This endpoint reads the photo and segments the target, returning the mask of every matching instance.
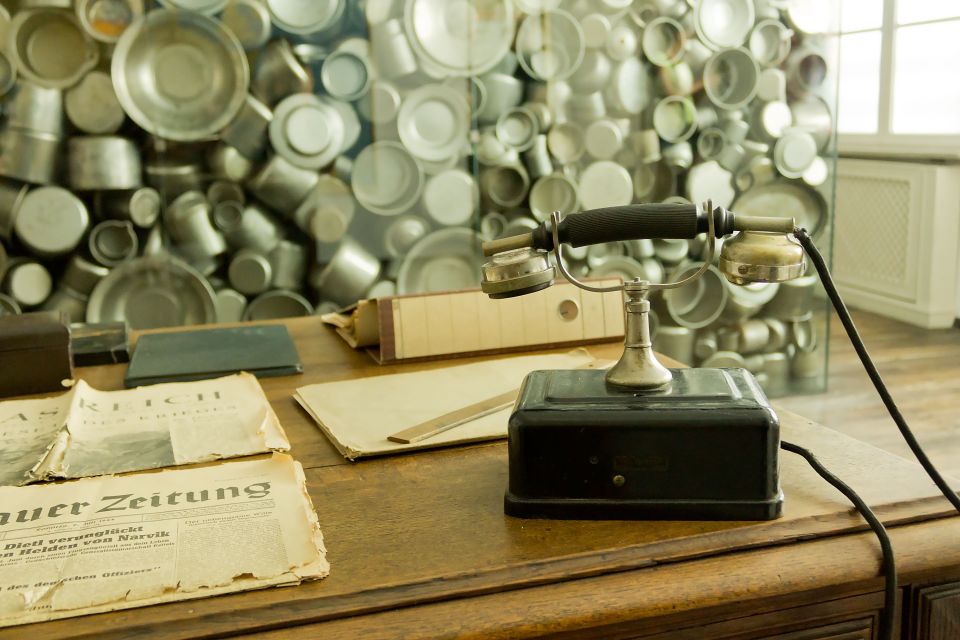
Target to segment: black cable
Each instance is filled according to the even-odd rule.
[[[944,479],[929,459],[907,424],[889,392],[872,360],[834,283],[826,263],[805,229],[796,229],[794,233],[815,266],[825,290],[833,305],[860,360],[889,413],[913,453],[928,475],[954,507],[960,512],[960,498]]]
[[[802,456],[818,474],[847,497],[867,522],[878,538],[882,552],[883,574],[885,578],[884,597],[884,606],[880,614],[878,636],[879,640],[892,640],[894,636],[894,616],[896,609],[897,583],[897,574],[893,548],[889,537],[883,525],[870,508],[854,490],[825,468],[810,450],[782,440],[780,445],[782,449]]]

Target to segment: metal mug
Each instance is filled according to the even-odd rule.
[[[45,134],[59,139],[64,133],[64,115],[63,94],[59,89],[46,87],[21,79],[7,94],[4,106],[7,127]]]
[[[210,205],[201,191],[188,191],[176,198],[169,206],[164,215],[164,222],[177,246],[188,258],[200,260],[213,258],[226,252],[227,246],[224,236],[214,226],[210,217]]]
[[[501,114],[511,108],[517,106],[523,102],[524,92],[523,82],[513,76],[500,73],[489,73],[479,77],[479,81],[486,89],[486,100],[481,110],[476,113],[476,117],[481,124],[490,124],[495,123]]]
[[[234,250],[250,249],[266,255],[277,245],[283,234],[283,228],[273,215],[254,203],[247,203],[243,208],[238,220],[222,231],[229,247]]]
[[[295,290],[301,288],[307,269],[307,264],[309,253],[305,246],[288,240],[280,240],[270,253],[268,257],[273,270],[272,286],[276,288]]]
[[[242,155],[251,160],[256,160],[261,157],[267,145],[267,131],[273,116],[272,110],[252,95],[248,95],[241,109],[232,121],[220,133],[221,140],[238,151]]]
[[[345,237],[328,264],[315,270],[310,277],[310,282],[324,298],[343,305],[349,304],[361,298],[379,278],[382,266],[377,258],[350,237]]]
[[[286,96],[297,93],[310,93],[314,90],[312,77],[295,56],[289,42],[284,39],[276,39],[270,43],[259,53],[251,70],[250,87],[251,93],[258,98],[268,107],[272,107]]]
[[[0,130],[0,176],[37,184],[49,184],[55,181],[59,172],[60,160],[60,139],[50,134],[6,127]]]
[[[385,78],[401,78],[415,73],[418,69],[417,59],[404,32],[400,19],[394,18],[383,22],[370,25],[371,52],[378,72]]]
[[[67,148],[68,183],[72,189],[80,191],[102,191],[135,189],[141,186],[142,169],[139,150],[136,144],[130,139],[114,136],[85,136],[69,138]]]
[[[247,181],[246,186],[260,200],[284,215],[292,215],[309,194],[318,182],[319,176],[315,171],[294,166],[281,156],[274,155]]]
[[[249,249],[239,250],[232,258],[228,268],[228,276],[231,286],[242,294],[249,295],[257,295],[270,289],[273,278],[273,266],[267,257],[256,251]]]
[[[519,164],[493,166],[486,169],[481,173],[480,180],[483,192],[490,201],[501,207],[513,207],[519,205],[527,196],[530,186],[530,178],[524,166]]]
[[[644,28],[642,40],[643,53],[650,62],[657,66],[666,66],[674,64],[680,61],[684,54],[687,40],[684,27],[675,19],[665,16],[661,16],[654,19]]]
[[[107,267],[114,267],[137,256],[139,247],[138,237],[132,223],[128,221],[106,220],[95,225],[91,231],[87,241],[89,252],[96,262]]]
[[[721,50],[709,59],[703,71],[703,84],[707,96],[717,107],[727,110],[738,109],[748,104],[756,95],[760,71],[758,65],[748,50],[741,48]]]
[[[708,326],[719,318],[727,302],[728,292],[725,278],[716,267],[710,265],[701,277],[689,285],[668,290],[663,295],[670,318],[678,325],[696,329]],[[692,274],[701,267],[701,263],[692,263],[673,275],[673,279],[680,280]]]
[[[658,353],[687,365],[693,365],[696,361],[694,354],[695,332],[689,328],[681,326],[660,325],[657,332],[655,348]]]
[[[141,229],[148,229],[152,227],[160,215],[161,203],[160,194],[151,187],[143,187],[130,191],[97,192],[94,196],[95,210],[99,216],[109,218],[121,220],[128,220]]]

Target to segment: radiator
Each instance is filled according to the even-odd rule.
[[[842,294],[849,305],[927,328],[951,327],[958,314],[958,246],[960,242],[960,166],[874,160],[840,159],[838,165],[833,253],[834,274]]]

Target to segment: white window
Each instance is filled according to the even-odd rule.
[[[841,154],[946,158],[960,158],[960,0],[843,0],[841,9],[838,122],[839,150]]]

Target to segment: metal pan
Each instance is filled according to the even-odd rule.
[[[133,330],[216,322],[216,297],[210,285],[197,271],[179,259],[169,256],[150,256],[130,261],[110,272],[93,290],[88,305],[86,318],[88,322],[126,321]]]
[[[187,11],[155,10],[138,19],[126,30],[117,43],[112,62],[112,76],[117,96],[129,116],[145,130],[163,138],[179,141],[200,140],[219,132],[233,119],[243,106],[249,83],[249,69],[246,56],[236,36],[219,22],[200,14]]]
[[[733,203],[731,209],[737,213],[745,215],[791,217],[796,220],[797,225],[807,229],[812,236],[817,237],[822,233],[827,219],[827,203],[818,192],[804,185],[793,182],[779,180],[763,185],[757,185],[740,195]]]

